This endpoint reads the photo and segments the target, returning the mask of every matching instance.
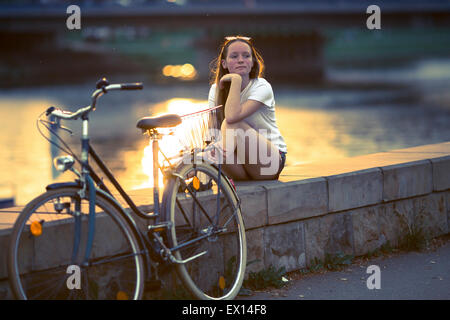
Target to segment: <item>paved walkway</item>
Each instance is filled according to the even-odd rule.
[[[297,275],[295,279],[291,279],[287,286],[281,289],[275,289],[263,292],[256,292],[251,296],[239,296],[237,300],[382,300],[414,300],[418,299],[425,300],[450,300],[450,235],[448,234],[443,245],[434,250],[419,252],[398,253],[355,263],[341,271],[309,274],[304,276]],[[374,272],[368,273],[366,268],[371,265],[377,265],[380,269],[380,289],[367,289],[367,279],[372,276]]]

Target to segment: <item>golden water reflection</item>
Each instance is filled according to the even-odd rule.
[[[36,129],[36,120],[39,115],[47,106],[52,105],[52,101],[32,99],[11,99],[0,99],[0,120],[2,132],[0,136],[0,144],[2,147],[2,155],[0,158],[0,167],[1,175],[0,184],[5,185],[9,185],[13,188],[16,198],[16,203],[23,203],[30,200],[39,194],[45,192],[45,185],[53,181],[52,172],[52,163],[49,143],[40,135]]]
[[[157,130],[163,134],[162,138],[159,142],[159,148],[164,155],[169,158],[173,157],[180,153],[186,145],[186,142],[184,146],[178,138],[188,133],[197,131],[192,127],[201,122],[189,119],[183,119],[183,123],[173,129],[167,129],[165,128]],[[177,114],[181,116],[206,109],[208,108],[208,102],[203,100],[175,98],[163,102],[151,107],[152,112],[156,115],[168,113],[173,114]],[[149,140],[149,144],[144,149],[141,163],[142,165],[142,170],[148,178],[146,181],[133,188],[138,188],[153,187],[153,152],[151,144]],[[164,157],[159,154],[159,163],[161,166],[168,163],[164,163]],[[163,179],[161,174],[159,177],[159,186],[163,186]],[[198,147],[201,142],[198,136],[195,142]]]
[[[11,184],[14,188],[17,204],[24,204],[43,192],[47,184],[56,181],[73,180],[73,173],[67,173],[55,179],[52,175],[52,157],[49,143],[41,137],[36,129],[36,117],[50,105],[57,104],[53,101],[33,98],[13,98],[0,100],[0,118],[2,129],[0,140],[3,150],[0,160],[1,173],[0,180],[0,185]],[[337,119],[343,118],[342,111],[335,111],[316,109],[294,109],[278,105],[276,113],[278,125],[288,145],[287,166],[299,165],[318,160],[323,160],[347,156],[346,149],[338,146],[354,144],[357,138],[342,127]],[[93,140],[94,147],[122,185],[125,190],[137,189],[151,187],[153,183],[152,164],[152,154],[148,136],[143,136],[135,139],[127,140],[122,144],[113,143],[106,145],[96,145]],[[207,108],[207,100],[183,99],[177,98],[146,106],[149,115],[168,113],[186,114]],[[169,156],[179,151],[181,147],[168,136],[161,143],[162,150]],[[354,123],[360,120],[350,113],[345,118]],[[108,156],[104,156],[111,147],[115,150]],[[135,127],[130,125],[130,132],[135,133]],[[11,106],[21,106],[16,108],[11,112]],[[365,140],[358,143],[368,145]],[[159,184],[162,186],[162,176]]]
[[[343,142],[349,142],[350,136],[343,132],[338,132],[338,128],[334,127],[334,121],[335,115],[325,110],[292,109],[280,106],[276,111],[277,123],[284,138],[288,149],[286,165],[298,165],[306,163],[334,158],[345,157],[346,153],[335,146],[335,140],[339,138]]]
[[[334,141],[339,140],[341,144],[351,142],[351,137],[344,132],[338,132],[339,129],[334,127],[334,121],[337,115],[331,112],[324,110],[295,109],[279,106],[276,112],[278,126],[286,141],[288,147],[287,166],[299,165],[315,161],[339,158],[347,156],[346,152],[336,147]],[[153,186],[152,150],[147,138],[146,143],[140,143],[134,151],[128,151],[122,155],[126,170],[119,175],[119,181],[124,181],[125,187],[131,189],[147,188]],[[158,104],[152,108],[158,114],[170,113],[183,114],[194,112],[205,108],[207,101],[190,99],[171,99]],[[166,155],[170,156],[180,151],[180,146],[167,135],[160,143],[161,148]],[[159,185],[163,186],[162,176],[160,176]]]

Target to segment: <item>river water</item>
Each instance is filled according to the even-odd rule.
[[[321,87],[290,86],[273,84],[276,102],[277,122],[288,146],[287,165],[290,166],[325,159],[373,153],[426,144],[450,141],[450,59],[429,59],[417,62],[404,69],[348,70],[329,69],[327,73],[328,85]],[[36,130],[36,119],[48,106],[55,105],[71,110],[90,103],[89,99],[94,84],[85,84],[6,90],[0,90],[0,139],[2,150],[0,160],[0,198],[9,192],[15,195],[17,204],[24,204],[43,191],[46,184],[55,181],[71,180],[72,173],[67,173],[57,177],[52,169],[52,152],[49,144]],[[97,109],[90,117],[91,142],[103,159],[126,189],[145,187],[149,184],[148,138],[135,127],[138,118],[167,111],[170,105],[185,108],[207,104],[208,85],[181,83],[176,85],[147,85],[143,91],[129,92],[112,92],[101,98]],[[65,124],[74,131],[73,137],[62,133],[74,147],[78,146],[75,142],[79,137],[81,122]],[[120,80],[110,78],[111,82]]]

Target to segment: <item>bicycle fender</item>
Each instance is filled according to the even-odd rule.
[[[56,183],[50,184],[46,186],[46,191],[49,191],[54,190],[59,188],[70,187],[81,187],[81,184],[78,180],[77,182],[72,181],[70,182],[66,182]]]

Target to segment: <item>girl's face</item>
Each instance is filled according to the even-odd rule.
[[[240,41],[235,41],[228,46],[227,54],[226,59],[222,59],[222,64],[223,68],[228,69],[229,73],[236,73],[247,78],[254,64],[252,57],[251,47],[247,43]]]

